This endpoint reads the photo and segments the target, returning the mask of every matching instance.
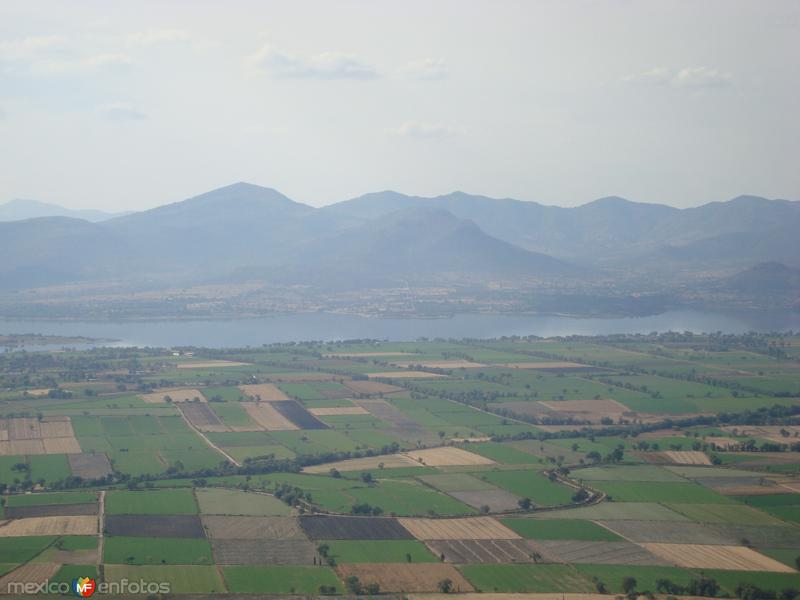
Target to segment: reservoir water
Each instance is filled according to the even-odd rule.
[[[18,334],[31,333],[111,339],[117,341],[101,345],[167,347],[178,346],[241,347],[292,341],[328,341],[348,339],[384,339],[394,341],[414,340],[421,337],[436,338],[490,338],[515,335],[555,336],[625,334],[673,331],[702,333],[715,332],[738,334],[750,331],[767,332],[800,331],[800,312],[717,312],[693,310],[675,310],[652,316],[620,318],[583,318],[563,316],[462,314],[440,319],[379,318],[323,313],[285,315],[247,319],[167,320],[149,321],[84,321],[0,320],[0,334]]]

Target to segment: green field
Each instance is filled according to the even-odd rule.
[[[594,486],[608,494],[613,501],[624,502],[653,502],[699,504],[720,504],[733,503],[734,501],[709,489],[693,483],[647,482],[593,482]]]
[[[507,518],[500,521],[525,539],[605,541],[617,541],[622,540],[619,536],[608,530],[590,521],[577,520],[543,519],[533,519]]]
[[[343,592],[341,584],[331,568],[324,567],[285,566],[230,566],[222,568],[229,591],[233,593],[256,594],[317,594],[321,585],[333,587],[339,593]]]
[[[9,496],[6,501],[6,505],[10,507],[50,505],[60,505],[97,502],[97,495],[95,492],[64,492],[60,493],[43,493],[20,495]]]
[[[105,563],[114,564],[149,565],[169,564],[174,565],[207,565],[212,563],[211,547],[207,540],[200,539],[156,538],[132,537],[109,537],[105,539],[103,559]]]
[[[550,506],[565,505],[570,503],[575,490],[557,482],[552,482],[539,472],[526,470],[514,470],[512,471],[490,471],[479,473],[479,477],[498,487],[505,489],[516,495],[529,498],[538,506]]]
[[[163,514],[169,515],[190,514],[197,514],[198,508],[192,490],[182,489],[170,489],[168,490],[112,491],[107,493],[105,501],[105,509],[108,514],[150,514],[154,515]]]
[[[682,568],[665,566],[612,565],[576,565],[576,569],[590,579],[595,577],[606,586],[610,593],[623,593],[623,580],[627,577],[634,577],[637,583],[636,589],[643,592],[648,591],[656,593],[656,580],[661,579],[667,579],[678,585],[686,585],[693,579],[697,578],[699,574]]]
[[[204,514],[274,516],[287,515],[291,514],[291,508],[283,502],[272,496],[256,493],[222,489],[208,488],[196,489],[196,494],[199,505],[200,512]]]
[[[582,575],[573,567],[566,565],[515,565],[482,564],[478,565],[466,565],[458,568],[477,590],[484,592],[519,593],[534,590],[539,593],[570,592],[593,592],[594,588],[591,581]]]
[[[225,591],[225,587],[216,567],[210,566],[183,565],[179,566],[163,565],[107,565],[105,568],[106,582],[118,582],[123,579],[127,579],[131,581],[140,581],[162,583],[168,584],[170,592],[174,594],[188,594],[219,593]]]

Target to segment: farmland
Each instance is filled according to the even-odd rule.
[[[760,351],[751,338],[730,338],[727,352],[709,338],[694,336],[688,341],[663,337],[550,340],[541,339],[288,345],[235,351],[195,349],[190,360],[154,348],[53,354],[48,367],[32,367],[24,383],[13,374],[11,357],[0,358],[0,484],[4,493],[0,517],[0,586],[13,581],[66,580],[86,572],[112,580],[150,578],[170,583],[175,594],[326,594],[352,591],[355,576],[362,591],[434,593],[449,579],[452,591],[620,594],[625,577],[635,577],[638,591],[655,591],[659,579],[684,587],[702,576],[715,578],[722,594],[732,595],[744,583],[779,592],[800,585],[795,559],[800,555],[800,398],[776,392],[800,378],[797,357],[774,352],[778,339],[768,339]],[[76,359],[96,367],[71,372]],[[712,416],[725,405],[725,418]]]

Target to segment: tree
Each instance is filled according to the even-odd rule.
[[[365,483],[370,484],[374,481],[372,476],[370,472],[365,472],[361,474],[361,480]]]
[[[438,589],[440,593],[450,593],[453,589],[453,583],[450,579],[446,578],[439,581],[437,585],[437,589]]]
[[[334,478],[341,478],[342,476],[340,472],[335,468],[331,468],[329,471],[330,476]]]
[[[328,544],[323,543],[317,546],[317,553],[321,556],[323,557],[327,557],[329,553],[329,549],[330,549]]]
[[[350,575],[345,580],[345,586],[347,590],[351,593],[357,595],[361,595],[363,587],[358,577],[354,575]]]
[[[622,587],[623,591],[626,595],[631,593],[636,589],[637,583],[636,578],[628,576],[623,579],[622,583]]]
[[[518,505],[521,509],[526,511],[531,509],[532,505],[532,502],[530,498],[525,497],[518,500]],[[800,560],[800,557],[798,557],[798,560]]]

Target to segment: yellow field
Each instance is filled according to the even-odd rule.
[[[687,544],[643,543],[639,544],[653,554],[673,563],[677,566],[688,568],[737,570],[744,571],[763,571],[789,573],[795,573],[794,569],[773,559],[744,546],[734,546]]]
[[[190,402],[197,398],[201,402],[206,402],[205,398],[200,390],[195,388],[175,388],[171,389],[163,389],[152,393],[139,395],[146,403],[164,403],[167,396],[171,399],[173,403]]]
[[[307,473],[327,473],[333,468],[343,472],[379,469],[379,465],[383,464],[385,468],[394,468],[414,466],[418,466],[418,463],[409,457],[399,454],[390,455],[358,458],[304,467],[303,472]],[[379,472],[375,476],[380,477]]]
[[[9,583],[34,583],[38,584],[50,579],[57,573],[62,564],[46,562],[29,562],[0,577],[0,594],[9,594]]]
[[[20,455],[65,454],[80,453],[81,449],[75,437],[70,418],[63,416],[56,417],[30,418],[22,418],[0,419],[0,456]]]
[[[405,455],[412,459],[415,463],[430,466],[453,466],[476,465],[484,465],[495,464],[495,461],[480,455],[455,447],[442,447],[405,452]]]
[[[476,517],[472,518],[440,519],[412,518],[398,518],[399,522],[415,537],[420,540],[458,540],[481,539],[519,539],[520,536],[491,517]]]
[[[0,537],[42,536],[61,535],[96,535],[98,531],[98,516],[86,515],[88,516],[68,516],[36,517],[10,520],[0,524]]]
[[[289,400],[290,398],[281,390],[276,385],[266,383],[268,384],[258,384],[242,385],[238,388],[244,393],[246,397],[256,400],[265,401],[276,401]]]
[[[295,430],[299,428],[280,413],[268,402],[242,402],[241,405],[245,410],[253,421],[266,430],[270,431]]]
[[[673,462],[676,464],[693,465],[705,465],[710,466],[712,464],[708,456],[704,453],[700,451],[666,451],[662,453]]]

